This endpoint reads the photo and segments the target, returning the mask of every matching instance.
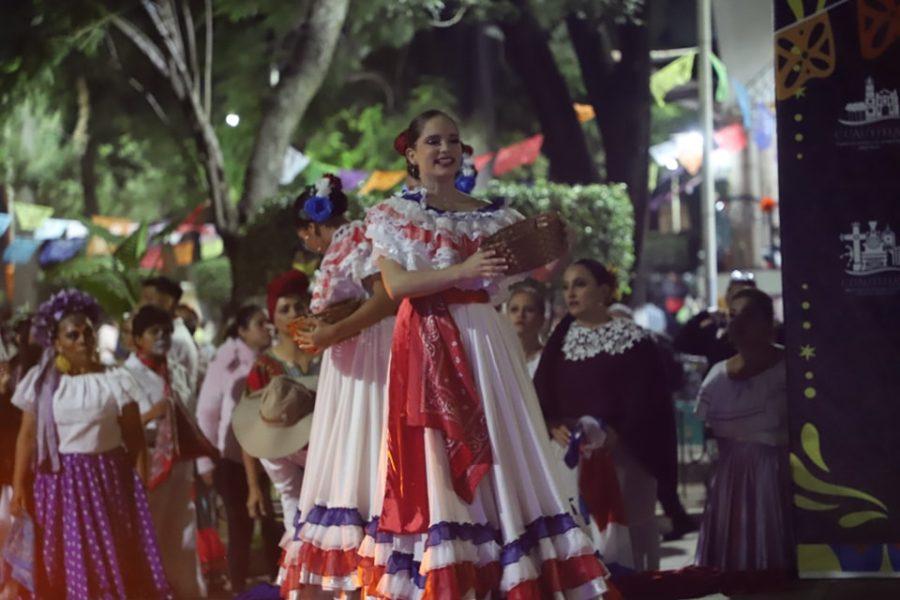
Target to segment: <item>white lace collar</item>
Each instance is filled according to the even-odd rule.
[[[602,352],[611,355],[623,354],[637,343],[649,336],[649,332],[630,321],[625,319],[612,319],[599,327],[591,328],[573,321],[566,334],[562,348],[565,359],[571,361],[580,361],[595,357]]]

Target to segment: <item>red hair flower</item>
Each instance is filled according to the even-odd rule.
[[[405,156],[406,151],[409,147],[409,130],[404,130],[395,138],[394,145],[394,149],[401,155]]]

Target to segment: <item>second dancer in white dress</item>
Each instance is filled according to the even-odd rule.
[[[324,255],[313,283],[311,309],[314,314],[338,303],[354,299],[365,301],[352,315],[334,324],[319,322],[301,339],[305,348],[324,348],[308,455],[295,524],[294,541],[287,546],[281,574],[282,596],[299,599],[303,587],[317,587],[335,595],[360,589],[358,549],[364,538],[366,528],[381,511],[381,498],[377,494],[379,474],[385,471],[379,460],[386,403],[386,379],[396,305],[387,296],[371,256],[371,245],[364,235],[364,223],[357,221],[348,222],[344,215],[349,204],[337,176],[327,175],[298,198],[296,227],[300,237],[307,249]]]

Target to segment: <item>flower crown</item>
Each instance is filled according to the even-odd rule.
[[[341,182],[339,178],[332,174],[326,174],[312,186],[313,194],[304,203],[302,211],[309,219],[316,223],[323,223],[334,215],[334,203],[331,198],[332,194],[341,191]]]
[[[100,320],[101,308],[93,296],[73,288],[68,288],[53,294],[50,298],[40,305],[34,317],[32,325],[32,336],[42,347],[47,348],[51,347],[53,343],[54,332],[60,321],[68,315],[75,313],[81,313],[94,323]]]

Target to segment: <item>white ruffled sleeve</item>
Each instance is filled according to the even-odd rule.
[[[36,389],[36,385],[40,370],[40,365],[34,365],[25,375],[16,386],[11,402],[14,405],[24,412],[35,413]]]
[[[723,361],[712,366],[701,385],[694,408],[695,415],[702,421],[708,424],[710,419],[710,413],[714,411],[714,406],[717,401],[717,395],[715,389],[718,387],[717,382],[723,375],[726,375],[726,363]]]
[[[150,397],[147,393],[138,383],[133,376],[130,371],[121,367],[117,367],[106,372],[106,382],[117,403],[120,413],[124,406],[132,402],[136,402],[140,406],[152,405],[154,399]]]
[[[425,230],[417,228],[410,220],[408,216],[398,209],[397,199],[392,198],[376,205],[367,211],[365,221],[365,233],[371,244],[371,258],[374,263],[383,258],[387,258],[396,262],[407,269],[415,268],[415,262],[411,253],[413,245],[417,242],[424,247],[426,240]],[[398,202],[410,202],[402,199]]]
[[[355,221],[350,224],[351,229],[348,231],[347,238],[350,242],[350,247],[342,255],[339,261],[339,272],[348,274],[356,282],[361,284],[367,278],[379,272],[372,255],[372,243],[366,235],[365,225],[364,221]]]
[[[320,312],[332,304],[351,299],[362,299],[369,296],[363,283],[367,278],[378,273],[378,269],[372,256],[372,243],[366,236],[364,222],[354,221],[343,226],[336,231],[316,273],[313,282],[310,308],[313,313]]]

